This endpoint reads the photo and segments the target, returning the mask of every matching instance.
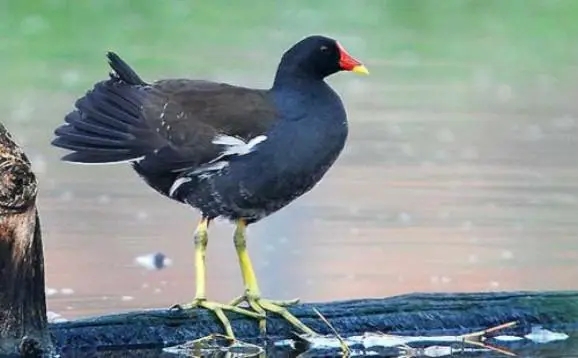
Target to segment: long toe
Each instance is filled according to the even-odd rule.
[[[269,300],[265,299],[257,299],[255,303],[260,306],[263,310],[278,314],[282,316],[286,320],[294,326],[299,329],[306,334],[311,335],[318,335],[317,333],[303,323],[286,309],[284,305],[280,305],[278,301]],[[280,301],[285,304],[292,301]],[[250,305],[253,306],[253,304]]]
[[[225,330],[225,334],[231,339],[235,339],[234,330],[233,332],[232,326],[224,311],[230,311],[256,319],[260,319],[264,317],[264,314],[260,314],[243,308],[204,299],[194,299],[191,303],[180,305],[175,305],[170,309],[185,309],[204,308],[213,312],[217,317]]]
[[[286,309],[286,307],[297,304],[300,300],[298,298],[290,300],[274,300],[266,299],[244,295],[243,295],[231,301],[230,305],[237,306],[245,301],[252,309],[263,317],[260,321],[260,330],[266,335],[266,320],[264,316],[267,311],[273,313],[279,314],[286,320],[294,326],[305,333],[311,335],[317,335],[317,333],[304,324]]]
[[[269,300],[267,301],[271,303],[278,306],[287,307],[291,306],[296,305],[300,302],[300,298],[293,298],[295,299],[285,300]],[[248,304],[248,300],[246,295],[242,295],[230,301],[229,305],[236,306],[238,306],[246,301]]]

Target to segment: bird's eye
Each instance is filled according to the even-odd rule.
[[[329,49],[327,46],[323,45],[320,47],[320,51],[323,52],[327,52]]]

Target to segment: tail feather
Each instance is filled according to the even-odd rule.
[[[108,53],[110,65],[116,74],[108,80],[99,82],[82,97],[76,101],[74,110],[65,116],[65,124],[55,129],[54,133],[56,137],[52,142],[54,146],[73,151],[62,157],[64,161],[89,164],[101,164],[136,161],[157,149],[164,144],[156,131],[148,127],[141,113],[141,107],[146,98],[146,92],[142,87],[148,85],[119,57],[113,53]]]
[[[95,146],[88,143],[84,141],[73,141],[61,138],[57,138],[53,141],[53,145],[66,149],[76,151],[78,155],[88,155],[95,154],[102,155],[103,157],[107,154],[124,155],[126,160],[130,160],[134,157],[131,153],[131,149],[127,148],[113,147]]]
[[[100,91],[95,94],[98,97],[102,97],[107,103],[116,108],[122,110],[138,111],[140,107],[139,97],[123,96],[123,92],[128,87],[119,83],[120,82],[112,81],[116,85],[110,86],[104,86],[97,84],[97,88],[98,86]],[[135,88],[131,86],[130,88]]]
[[[125,132],[96,123],[85,116],[82,116],[77,110],[68,114],[65,118],[65,122],[71,125],[76,129],[80,131],[88,132],[94,135],[113,139],[124,140],[132,140],[134,136]],[[61,126],[56,129],[56,135],[60,135],[59,131],[72,126]]]
[[[80,129],[73,125],[66,125],[57,128],[54,133],[61,138],[66,137],[66,142],[73,143],[82,143],[88,145],[110,147],[112,148],[122,146],[124,141],[129,141],[135,137],[127,133],[125,139],[113,138],[109,136],[102,136],[93,132],[88,132],[84,130]]]
[[[99,153],[90,153],[89,157],[85,153],[73,152],[62,157],[63,161],[71,163],[80,163],[88,165],[99,165],[104,163],[108,164],[125,163],[129,163],[134,161],[134,159],[126,159],[126,155],[122,154],[114,154],[108,153],[104,155]]]
[[[147,85],[147,83],[142,80],[135,71],[114,52],[108,52],[107,56],[110,67],[112,68],[114,72],[113,76],[126,83],[130,85]]]
[[[114,84],[108,83],[111,81],[101,82],[96,84],[93,89],[84,96],[77,100],[75,104],[76,108],[88,117],[93,117],[92,120],[109,126],[113,126],[122,131],[126,131],[129,126],[142,127],[146,125],[139,116],[140,112],[138,106],[132,107],[119,107],[111,104],[111,98],[123,96],[141,97],[139,100],[142,100],[142,95],[140,94],[138,89],[133,89],[129,87],[125,89],[124,93],[119,92],[106,91],[106,87]]]

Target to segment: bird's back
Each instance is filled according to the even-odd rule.
[[[219,156],[222,147],[213,143],[214,139],[220,135],[230,136],[247,141],[267,131],[276,117],[273,107],[269,101],[265,90],[252,89],[225,84],[199,80],[175,79],[155,82],[148,91],[149,93],[143,104],[142,115],[148,126],[166,141],[165,145],[149,153],[141,160],[133,163],[134,168],[148,184],[164,195],[168,195],[171,186],[181,172],[194,170]]]
[[[109,62],[113,70],[110,79],[96,83],[92,89],[76,101],[75,109],[65,117],[66,123],[56,129],[53,145],[73,151],[62,158],[66,161],[89,164],[103,164],[129,162],[143,179],[156,190],[165,195],[169,195],[169,190],[175,179],[182,171],[195,169],[218,157],[223,150],[223,145],[212,143],[217,136],[229,136],[246,141],[265,132],[276,119],[275,110],[266,90],[248,88],[203,80],[179,79],[162,80],[149,84],[143,81],[127,64],[114,54],[109,54]]]

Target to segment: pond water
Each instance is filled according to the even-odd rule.
[[[79,4],[53,0],[34,7],[12,0],[0,5],[0,31],[3,36],[0,76],[6,85],[0,88],[0,109],[4,122],[26,149],[40,180],[39,206],[43,223],[49,310],[68,318],[152,307],[166,307],[192,299],[194,290],[192,235],[199,213],[162,197],[146,186],[128,166],[74,166],[57,161],[62,152],[49,146],[52,132],[80,94],[107,74],[104,51],[115,49],[148,80],[179,76],[211,78],[254,86],[267,86],[282,50],[307,33],[326,32],[340,39],[348,50],[366,63],[372,74],[366,78],[343,73],[330,79],[348,107],[351,132],[346,150],[319,186],[287,208],[249,228],[249,247],[264,296],[315,301],[385,296],[418,291],[426,292],[577,289],[578,269],[578,135],[576,23],[577,4],[564,1],[459,2],[403,1],[346,1],[338,8],[323,0],[314,6],[303,0],[284,5],[256,1],[253,8],[216,2],[213,7],[200,5],[191,10],[176,0],[161,8],[149,0],[137,5],[109,0]],[[241,279],[234,252],[231,225],[221,221],[211,227],[208,257],[208,292],[211,298],[225,301],[242,292]],[[135,262],[136,257],[162,251],[172,262],[164,270],[148,270]]]

